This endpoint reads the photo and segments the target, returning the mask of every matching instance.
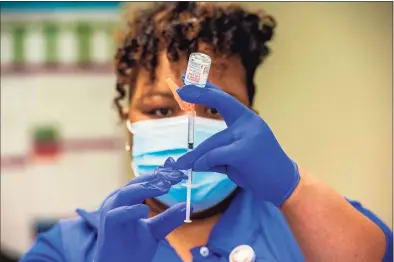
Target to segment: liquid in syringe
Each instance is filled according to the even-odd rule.
[[[186,216],[184,222],[187,223],[191,223],[190,217],[191,209],[191,198],[192,182],[192,178],[193,174],[192,169],[188,169],[190,170],[187,170],[187,177],[188,177],[186,185],[187,189],[186,198],[186,202],[187,206],[186,207]],[[187,133],[188,139],[188,152],[192,151],[194,148],[194,140],[195,120],[195,111],[189,111],[188,113],[187,111],[188,125],[188,135]]]

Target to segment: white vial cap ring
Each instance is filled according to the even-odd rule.
[[[207,81],[211,64],[211,59],[208,55],[201,53],[192,53],[189,58],[185,77],[184,82],[187,85],[191,84],[194,85],[201,87],[205,87]]]

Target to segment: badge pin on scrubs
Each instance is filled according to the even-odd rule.
[[[232,250],[232,251],[229,256],[229,261],[232,262],[255,262],[255,253],[253,249],[248,245],[241,245]]]

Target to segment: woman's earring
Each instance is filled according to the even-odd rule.
[[[131,150],[131,147],[128,142],[127,144],[126,142],[125,146],[125,150],[128,152],[132,151]]]

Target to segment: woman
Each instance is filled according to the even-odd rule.
[[[306,173],[283,151],[266,122],[252,110],[255,89],[254,80],[255,70],[269,53],[267,45],[273,35],[275,20],[264,13],[250,13],[239,7],[215,6],[209,3],[180,2],[158,4],[146,10],[140,10],[129,24],[128,31],[116,57],[118,95],[114,100],[121,115],[126,121],[131,132],[132,163],[136,178],[107,197],[99,210],[92,212],[77,210],[80,217],[62,221],[50,231],[41,235],[22,261],[118,261],[228,261],[236,249],[246,250],[259,261],[392,261],[392,232],[384,223],[357,202],[347,200],[327,185]],[[182,100],[196,104],[196,149],[186,154],[184,129],[185,117],[164,81],[170,77],[182,85],[181,77],[185,70],[188,56],[195,51],[206,53],[213,59],[208,83],[204,89],[188,84],[177,91]],[[185,188],[179,183],[186,177],[182,171],[191,168],[196,171],[193,180],[193,222],[185,225]],[[128,91],[129,110],[123,110],[121,104]]]

